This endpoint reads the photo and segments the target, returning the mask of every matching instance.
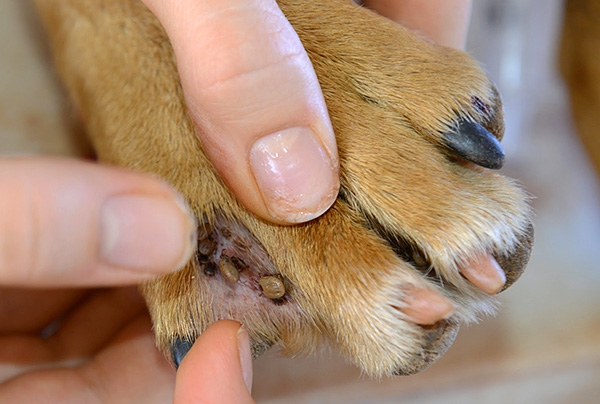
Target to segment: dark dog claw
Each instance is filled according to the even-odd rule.
[[[462,119],[459,123],[455,132],[449,133],[444,133],[444,138],[446,146],[463,158],[479,166],[491,169],[498,169],[502,167],[504,163],[505,153],[498,139],[482,126],[475,122]]]
[[[171,352],[171,358],[177,370],[181,362],[187,353],[191,349],[193,342],[186,339],[178,338],[172,341],[170,348]]]

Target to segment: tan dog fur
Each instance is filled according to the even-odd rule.
[[[453,340],[457,322],[473,320],[478,314],[493,312],[494,299],[473,286],[458,273],[457,265],[481,251],[492,252],[498,259],[512,284],[526,263],[531,242],[529,211],[524,193],[511,181],[490,170],[480,168],[454,157],[444,149],[440,133],[451,131],[460,116],[480,121],[500,138],[503,130],[500,102],[495,89],[474,61],[466,54],[429,43],[397,25],[345,0],[282,0],[278,2],[306,47],[321,83],[338,142],[342,171],[342,196],[323,217],[303,225],[284,227],[262,222],[243,208],[226,188],[206,158],[185,104],[170,43],[158,22],[142,4],[133,0],[36,0],[48,30],[60,74],[82,114],[99,160],[158,175],[179,189],[200,221],[210,226],[225,225],[237,233],[248,230],[267,254],[256,267],[240,274],[247,280],[231,286],[220,276],[206,277],[195,259],[183,270],[143,286],[155,327],[159,347],[167,352],[174,337],[193,339],[212,322],[225,318],[239,319],[248,328],[256,354],[276,342],[288,356],[312,351],[322,340],[334,345],[368,374],[376,376],[419,371],[442,353]],[[438,290],[455,302],[459,310],[452,319],[427,329],[403,320],[403,295],[411,285]],[[382,234],[410,241],[420,249],[436,270],[428,276],[394,253]],[[280,276],[286,283],[286,301],[277,305],[247,285],[258,276],[251,271]]]
[[[572,111],[579,135],[598,176],[600,176],[600,55],[600,28],[598,24],[600,17],[600,3],[594,0],[568,0],[566,2],[561,45],[560,50],[560,66],[562,74],[569,89]]]

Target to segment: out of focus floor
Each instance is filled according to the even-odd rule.
[[[509,121],[506,143],[509,162],[503,172],[518,179],[535,198],[536,245],[528,270],[521,280],[503,296],[504,305],[499,316],[462,330],[454,346],[436,365],[416,376],[379,381],[365,380],[354,367],[346,365],[334,355],[325,354],[307,359],[281,359],[270,353],[256,361],[254,395],[259,403],[538,403],[575,404],[600,402],[600,226],[600,188],[573,131],[564,92],[554,72],[554,45],[560,17],[560,0],[498,1],[477,0],[472,39],[469,45],[472,52],[486,64],[504,93]],[[82,146],[70,134],[65,103],[53,76],[28,7],[22,0],[0,0],[0,155],[31,153],[40,154],[69,155],[78,154]]]

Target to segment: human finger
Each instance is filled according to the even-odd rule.
[[[295,223],[308,221],[322,214],[336,199],[339,187],[337,147],[320,86],[309,59],[297,35],[274,0],[183,0],[175,3],[156,0],[144,0],[163,25],[173,45],[186,100],[205,150],[218,172],[239,200],[254,213],[267,220],[279,223]]]
[[[439,44],[460,49],[464,49],[471,11],[472,0],[365,0],[363,5],[399,23],[424,35]]]
[[[107,285],[136,283],[164,273],[176,270],[185,264],[192,254],[196,228],[193,220],[177,193],[162,181],[140,173],[80,161],[36,158],[0,159],[0,284],[27,287]]]
[[[16,288],[0,288],[0,335],[20,333],[38,333],[56,319],[61,318],[87,294],[90,290],[76,289],[42,289]]]
[[[204,331],[186,355],[178,369],[175,387],[174,404],[189,403],[223,404],[236,403],[254,403],[250,395],[252,380],[252,362],[247,331],[237,321],[225,320],[214,324]]]
[[[69,314],[60,324],[57,332],[44,340],[50,346],[56,356],[65,359],[69,358],[90,357],[103,348],[135,318],[146,311],[145,303],[136,287],[100,289],[92,293],[76,307]]]
[[[73,366],[76,364],[88,362],[96,353],[100,351],[136,318],[142,314],[146,314],[145,306],[142,298],[134,287],[122,288],[101,289],[91,292],[76,306],[72,308],[70,313],[64,318],[58,320],[56,330],[49,335],[43,335],[32,333],[8,333],[0,337],[0,380],[5,380],[41,367]]]
[[[52,367],[37,369],[10,379],[0,386],[0,402],[13,403],[27,403],[42,402],[68,404],[73,403],[163,403],[172,401],[175,371],[156,348],[149,318],[145,313],[133,321],[102,351],[90,361],[77,366],[59,363]]]

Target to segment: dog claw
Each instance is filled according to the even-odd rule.
[[[181,362],[187,353],[192,348],[193,342],[189,340],[181,338],[178,338],[172,341],[170,348],[171,352],[171,358],[174,365],[176,369],[180,366]]]
[[[396,370],[394,374],[400,376],[412,375],[427,368],[446,352],[453,343],[460,327],[457,322],[450,320],[443,320],[429,327],[423,327],[424,332],[422,346],[422,350],[413,359],[411,363],[407,364],[403,367]]]
[[[506,283],[500,292],[504,291],[514,283],[522,275],[530,257],[534,242],[534,229],[533,224],[530,223],[524,233],[520,236],[519,241],[515,250],[506,255],[498,255],[494,257],[500,266],[504,271],[506,275]]]
[[[455,132],[444,134],[445,145],[461,157],[479,166],[491,169],[499,169],[503,166],[505,158],[505,153],[498,139],[481,125],[472,121],[461,119]]]

